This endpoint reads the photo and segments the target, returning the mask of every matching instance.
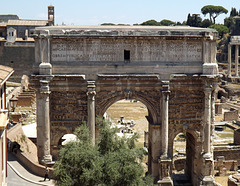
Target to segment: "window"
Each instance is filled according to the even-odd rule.
[[[130,50],[124,50],[124,61],[130,61]]]

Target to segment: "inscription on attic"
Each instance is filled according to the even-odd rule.
[[[115,62],[122,62],[125,60],[124,55],[124,51],[128,50],[131,54],[131,62],[202,62],[202,46],[201,42],[189,41],[173,41],[158,39],[145,40],[137,39],[139,40],[129,39],[107,39],[103,40],[97,39],[79,39],[77,40],[53,40],[51,46],[51,62],[61,62],[82,61]]]

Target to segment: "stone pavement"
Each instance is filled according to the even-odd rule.
[[[18,176],[27,181],[31,183],[37,184],[37,185],[54,186],[54,184],[53,180],[50,180],[50,182],[47,178],[45,182],[44,179],[44,177],[42,177],[35,175],[27,170],[16,158],[13,154],[8,152],[8,164]]]

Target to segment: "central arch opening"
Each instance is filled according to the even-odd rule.
[[[128,100],[124,99],[115,102],[107,109],[104,115],[104,117],[110,120],[113,124],[115,126],[118,128],[118,136],[120,137],[124,135],[126,136],[130,136],[135,133],[139,133],[139,138],[137,144],[135,144],[139,147],[144,148],[147,153],[148,145],[148,129],[149,125],[147,120],[146,117],[149,113],[147,107],[142,102],[135,100]],[[144,157],[144,166],[146,173],[148,169],[147,163],[148,163],[148,156]]]

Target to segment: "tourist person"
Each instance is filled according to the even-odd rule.
[[[44,181],[48,178],[50,182],[49,171],[47,166],[46,165],[45,172]]]

